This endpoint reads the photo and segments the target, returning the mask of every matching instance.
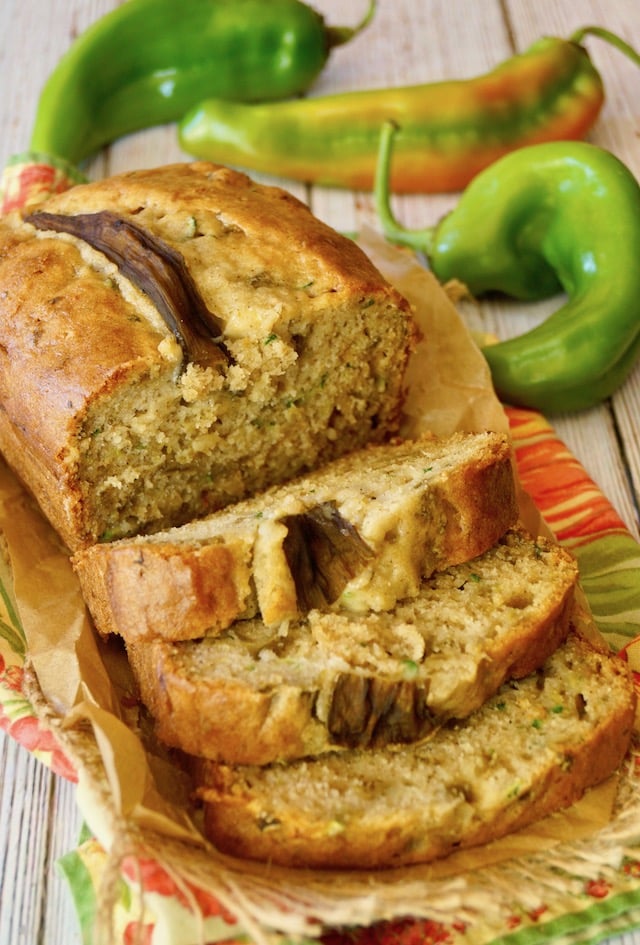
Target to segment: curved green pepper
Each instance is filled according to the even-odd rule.
[[[31,140],[31,150],[77,163],[118,137],[150,126],[177,121],[199,100],[210,95],[240,101],[267,101],[299,94],[308,88],[326,64],[331,49],[349,41],[369,23],[376,5],[372,0],[362,21],[355,28],[326,26],[321,15],[299,0],[128,0],[97,21],[77,38],[50,76],[41,93]]]
[[[556,142],[526,147],[504,157],[476,177],[463,194],[457,206],[434,227],[409,232],[393,218],[389,203],[389,167],[393,127],[387,124],[382,133],[376,188],[377,209],[386,238],[425,252],[435,275],[443,282],[457,278],[476,296],[495,291],[523,300],[540,299],[564,291],[568,300],[541,324],[519,336],[483,347],[498,395],[507,402],[552,413],[589,408],[612,394],[625,380],[640,354],[640,185],[628,168],[610,152],[585,142]]]

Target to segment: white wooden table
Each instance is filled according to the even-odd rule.
[[[592,23],[606,26],[640,48],[640,0],[384,0],[380,0],[374,22],[359,40],[333,53],[329,64],[313,93],[472,76],[483,72],[545,34],[567,37],[574,28]],[[56,777],[4,735],[0,742],[0,945],[73,945],[82,941],[67,886],[53,866],[56,858],[76,845],[80,823],[71,785]],[[0,162],[28,147],[31,123],[41,85],[74,36],[117,4],[116,0],[0,0]],[[632,533],[640,538],[640,362],[631,377],[610,403],[579,415],[553,417],[555,428],[613,504]],[[607,103],[590,138],[613,151],[640,177],[640,70],[618,52],[595,38],[586,42],[606,85]],[[183,159],[171,127],[150,130],[121,141],[97,158],[87,170],[93,176]],[[320,188],[310,192],[293,183],[289,188],[309,201],[316,214],[340,230],[353,231],[366,222],[376,222],[370,196]],[[397,199],[396,210],[408,226],[429,225],[454,204],[457,198],[453,196],[414,196]],[[356,23],[368,0],[316,0],[315,5],[331,23]],[[494,309],[486,307],[486,326],[504,336],[517,330]],[[616,940],[640,945],[640,930]]]

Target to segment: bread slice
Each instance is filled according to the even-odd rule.
[[[313,607],[338,606],[356,611],[383,610],[393,607],[398,599],[416,594],[423,577],[438,569],[474,556],[489,548],[516,520],[518,514],[508,440],[498,433],[479,433],[392,443],[364,448],[294,481],[199,521],[152,536],[95,546],[75,555],[74,563],[86,600],[101,633],[119,632],[128,643],[160,637],[171,640],[191,639],[222,630],[237,619],[259,615],[269,625],[299,616]]]
[[[482,556],[438,573],[424,582],[417,597],[399,603],[393,611],[360,615],[311,611],[306,619],[271,629],[258,620],[239,621],[221,635],[177,643],[162,641],[143,642],[129,647],[129,658],[160,740],[185,752],[231,763],[262,764],[317,754],[338,748],[369,747],[420,740],[449,718],[467,716],[492,695],[507,678],[527,675],[542,663],[567,635],[578,569],[572,556],[555,544],[514,529]]]
[[[404,395],[403,376],[415,330],[408,303],[387,283],[355,243],[314,218],[307,207],[284,190],[257,184],[241,173],[209,163],[193,162],[136,171],[77,186],[48,200],[35,213],[11,214],[0,221],[0,449],[33,493],[70,548],[182,524],[369,442],[382,440],[397,429]]]
[[[620,764],[629,746],[634,718],[635,695],[626,663],[572,634],[540,670],[521,681],[506,683],[493,698],[466,720],[449,723],[419,745],[390,749],[355,750],[287,764],[239,767],[200,763],[200,794],[205,804],[205,831],[219,849],[237,856],[297,867],[370,869],[428,862],[457,850],[489,842],[577,801],[587,789],[608,777]]]

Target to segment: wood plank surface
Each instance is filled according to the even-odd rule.
[[[380,0],[374,21],[359,39],[336,52],[310,94],[469,77],[482,73],[543,35],[567,36],[576,28],[590,23],[606,26],[640,48],[640,2],[636,0],[462,0]],[[52,774],[23,749],[0,732],[0,945],[75,945],[82,941],[68,890],[54,865],[57,858],[75,845],[80,827],[73,786]],[[0,163],[27,148],[36,105],[43,82],[75,35],[118,4],[115,0],[2,0],[0,7]],[[640,364],[624,386],[608,403],[580,414],[553,417],[556,429],[621,515],[631,533],[640,538]],[[640,69],[603,41],[592,37],[585,42],[608,90],[606,105],[589,138],[613,151],[640,177]],[[185,159],[176,142],[174,127],[148,130],[115,143],[87,165],[91,178],[122,170]],[[365,224],[376,225],[372,196],[279,181],[310,204],[317,215],[340,230],[352,232]],[[504,338],[552,312],[558,299],[534,307],[482,304],[476,314],[482,325]],[[430,225],[455,205],[457,195],[395,197],[396,214],[409,226]],[[314,5],[332,24],[357,22],[368,0],[315,0]],[[613,939],[617,945],[640,945],[640,931]]]

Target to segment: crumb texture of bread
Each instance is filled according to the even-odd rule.
[[[540,670],[522,680],[506,683],[493,698],[466,720],[448,724],[418,746],[343,752],[294,763],[244,767],[201,762],[199,774],[207,834],[221,850],[238,856],[290,866],[339,869],[374,869],[428,862],[464,848],[489,842],[578,800],[587,789],[607,778],[620,765],[630,743],[635,708],[633,684],[626,663],[571,634]]]
[[[301,202],[279,188],[263,186],[230,169],[198,162],[137,171],[76,187],[47,201],[43,209],[55,215],[113,213],[179,252],[209,311],[221,322],[229,361],[210,367],[187,359],[147,295],[100,252],[79,237],[35,228],[15,213],[2,220],[0,233],[0,447],[72,550],[95,542],[178,525],[332,459],[370,441],[383,440],[398,427],[403,395],[403,374],[415,331],[408,304],[382,277],[358,247],[317,220]]]
[[[73,556],[86,600],[101,633],[119,632],[128,643],[160,637],[170,640],[195,638],[231,625],[234,619],[257,616],[273,627],[313,609],[336,609],[357,613],[391,610],[398,601],[418,594],[423,579],[438,570],[477,556],[492,546],[517,519],[518,512],[508,439],[502,434],[486,432],[368,445],[308,474],[180,528],[132,539],[96,545]],[[218,573],[217,590],[210,573],[213,567]]]
[[[238,620],[224,633],[186,642],[146,641],[129,647],[130,661],[161,741],[184,752],[234,764],[264,764],[348,748],[368,748],[419,741],[451,717],[466,717],[481,706],[506,679],[525,676],[540,666],[567,635],[578,569],[571,554],[543,538],[533,539],[522,530],[513,530],[482,556],[437,573],[423,583],[419,595],[399,603],[391,612],[360,614],[312,610],[305,619],[270,628],[258,620]]]

